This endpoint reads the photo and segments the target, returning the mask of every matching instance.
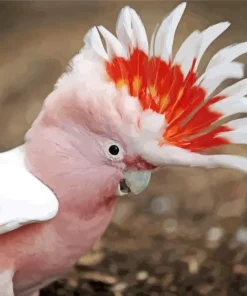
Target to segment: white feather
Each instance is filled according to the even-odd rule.
[[[225,126],[231,129],[232,129],[232,131],[224,132],[218,134],[217,137],[225,138],[226,139],[232,143],[239,144],[247,144],[247,118],[241,118],[239,119],[233,120],[229,122],[224,125]]]
[[[211,155],[209,157],[212,162],[214,162],[215,166],[226,168],[230,168],[240,170],[244,172],[247,172],[247,158],[239,156],[231,155]]]
[[[135,37],[136,42],[136,46],[141,50],[148,54],[148,41],[146,31],[144,26],[143,23],[138,15],[135,10],[131,9],[130,10],[131,18],[133,30],[133,34]]]
[[[164,116],[155,112],[151,110],[146,110],[144,111],[143,111],[140,117],[140,130],[139,132],[140,142],[144,141],[145,142],[149,139],[158,138],[162,137],[162,135],[166,126],[166,122]]]
[[[196,81],[195,85],[197,85],[201,87],[206,90],[207,94],[207,98],[224,80],[232,78],[239,79],[243,77],[244,73],[244,69],[243,64],[235,62],[230,63],[217,66],[216,66],[210,69],[201,75],[201,77]]]
[[[93,27],[92,29],[88,31],[88,32],[84,37],[84,39],[83,39],[86,45],[86,46],[90,46],[93,51],[95,52],[104,59],[106,60],[110,60],[109,59],[104,47],[97,29],[95,28],[97,27]]]
[[[196,153],[191,152],[182,148],[174,146],[167,144],[161,147],[159,145],[157,141],[151,141],[139,147],[140,154],[148,161],[153,164],[159,166],[174,165],[185,166],[200,167],[213,168],[217,167],[230,168],[237,169],[242,171],[247,172],[247,158],[239,156],[231,155],[203,155]]]
[[[22,147],[4,153],[0,154],[0,177],[1,181],[0,192],[0,234],[16,229],[26,224],[37,222],[46,221],[53,218],[58,213],[58,200],[52,191],[40,181],[25,169]]]
[[[131,19],[130,8],[128,7],[124,7],[120,12],[117,22],[116,27],[116,33],[119,40],[126,50],[126,52],[131,44],[131,47],[136,47],[135,41],[133,35],[133,31],[131,25]]]
[[[202,32],[202,40],[199,52],[197,58],[195,69],[196,70],[198,66],[203,55],[207,49],[215,39],[225,31],[230,25],[230,23],[228,22],[223,22],[216,24],[207,28],[207,29]]]
[[[127,58],[127,54],[126,51],[118,39],[110,32],[102,26],[99,26],[98,29],[104,38],[106,42],[107,47],[107,51],[110,59],[116,56],[119,57]]]
[[[155,42],[157,31],[159,27],[159,24],[157,24],[153,33],[151,37],[150,46],[149,52],[149,56],[150,58],[154,56],[155,54],[154,55],[155,46]]]
[[[182,16],[186,6],[185,2],[177,6],[170,14],[162,23],[159,28],[156,35],[154,44],[154,56],[159,57],[163,60],[167,62],[172,58],[172,50],[175,33],[179,22]]]
[[[240,113],[247,113],[247,98],[245,97],[232,96],[232,97],[227,98],[213,104],[209,106],[209,109],[214,112],[216,112],[222,114],[222,119],[225,117]]]
[[[247,95],[247,78],[246,78],[226,88],[219,93],[219,95],[224,95],[229,97],[232,96],[239,96],[239,97]]]
[[[118,38],[127,51],[130,50],[134,50],[132,49],[137,48],[143,51],[147,54],[148,54],[148,41],[146,31],[142,21],[136,12],[136,11],[128,7],[126,7],[121,10],[117,23],[116,27],[116,31]]]
[[[231,143],[238,144],[247,144],[247,128],[246,130],[240,131],[232,131],[220,133],[216,136],[222,138],[223,138],[227,140]],[[247,171],[247,168],[246,169]]]
[[[247,52],[247,42],[242,42],[242,43],[231,45],[218,51],[212,58],[209,62],[206,70],[210,69],[211,68],[220,64],[227,63],[228,63],[234,60]]]
[[[174,64],[178,64],[181,65],[184,74],[186,76],[192,65],[193,60],[196,59],[195,67],[195,71],[197,70],[198,66],[203,55],[212,42],[229,27],[230,24],[227,22],[222,22],[224,23],[219,23],[215,25],[211,26],[202,32],[196,31],[191,34],[184,42],[179,49],[176,55],[174,60]]]
[[[201,41],[202,36],[200,32],[198,31],[194,31],[193,33],[188,36],[179,49],[174,59],[173,64],[179,64],[184,75],[185,76],[186,76],[191,68],[193,61],[198,54],[199,52]]]
[[[231,121],[224,125],[234,130],[242,131],[243,130],[247,131],[247,118],[238,118],[240,119],[236,119]]]

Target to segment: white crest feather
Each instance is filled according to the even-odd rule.
[[[196,58],[196,62],[195,69],[196,70],[198,66],[203,55],[207,49],[215,39],[225,31],[230,25],[230,23],[228,22],[222,22],[209,27],[201,33],[202,35],[202,39],[200,49],[198,54]]]
[[[159,28],[157,31],[154,43],[154,56],[159,57],[161,57],[164,61],[168,62],[172,57],[172,50],[175,33],[180,20],[186,7],[186,3],[184,2],[179,5],[172,11],[168,17],[164,19]]]
[[[209,107],[210,109],[211,110],[220,114],[224,114],[222,116],[222,118],[236,114],[241,113],[247,113],[247,97],[231,96],[213,104]]]
[[[238,118],[240,119],[236,119],[231,121],[226,124],[226,126],[227,126],[232,129],[237,130],[246,130],[247,126],[247,118]]]
[[[241,144],[247,144],[247,118],[241,118],[239,119],[233,120],[224,125],[231,129],[232,129],[232,131],[224,132],[218,134],[217,137],[222,137],[226,139],[232,143]]]
[[[200,32],[199,31],[195,31],[189,35],[185,40],[179,49],[174,59],[173,64],[177,64],[180,65],[183,74],[186,76],[191,68],[194,59],[198,56],[201,44],[202,36]]]
[[[121,11],[118,18],[116,26],[116,33],[119,40],[122,44],[126,51],[128,51],[129,46],[134,47],[136,46],[135,41],[133,37],[133,32],[131,24],[131,17],[130,8],[128,7],[124,7]]]
[[[150,58],[154,56],[155,54],[154,55],[155,47],[155,41],[158,29],[159,28],[159,24],[157,24],[151,37],[150,46],[149,52],[149,56]]]
[[[225,139],[231,143],[240,144],[247,144],[247,127],[246,129],[241,131],[237,130],[227,132],[223,132],[218,134],[217,137],[218,138],[220,137]],[[247,169],[246,170],[247,172]]]
[[[110,59],[116,56],[119,57],[127,58],[127,54],[126,51],[120,42],[115,36],[102,26],[97,27],[104,38],[106,42],[107,48],[107,52],[109,56]]]
[[[247,78],[245,78],[230,86],[226,88],[219,93],[219,95],[225,95],[229,97],[232,96],[239,96],[239,97],[247,95]]]
[[[96,27],[94,27],[90,30],[89,30],[87,34],[85,35],[83,40],[84,40],[86,46],[90,46],[92,50],[96,52],[97,54],[103,58],[103,59],[108,60],[108,56],[106,52],[102,42],[100,36]]]
[[[137,48],[148,54],[148,42],[145,28],[140,18],[134,9],[130,9],[131,19],[132,20],[133,34],[134,35],[136,40],[136,44]]]
[[[203,155],[198,153],[194,153],[176,146],[172,146],[168,144],[160,147],[157,141],[151,141],[140,148],[141,154],[145,159],[158,166],[172,165],[179,166],[204,167],[209,168],[213,168],[217,167],[237,169],[247,173],[247,158],[239,156],[233,155]],[[149,152],[152,151],[152,153]]]
[[[247,42],[242,42],[242,43],[231,45],[218,51],[212,58],[209,62],[207,68],[207,70],[211,68],[220,64],[227,63],[228,63],[234,60],[240,56],[246,53],[247,53]]]
[[[221,64],[210,69],[204,73],[202,75],[196,82],[195,85],[198,85],[207,91],[207,98],[224,80],[232,78],[239,79],[243,77],[244,73],[244,65],[241,63],[233,62],[225,64]]]

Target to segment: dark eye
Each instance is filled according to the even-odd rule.
[[[110,155],[111,154],[115,156],[118,155],[119,151],[119,147],[116,145],[111,145],[109,148]]]

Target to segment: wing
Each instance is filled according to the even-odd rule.
[[[2,157],[0,160],[0,233],[1,234],[14,230],[26,224],[37,222],[46,221],[53,218],[58,213],[58,200],[52,191],[34,176],[28,172],[24,165],[22,165],[21,161],[17,162],[13,161],[5,161],[10,157]],[[15,150],[14,155],[20,153],[20,150]],[[11,160],[13,160],[13,154],[11,151]]]

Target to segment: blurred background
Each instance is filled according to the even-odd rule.
[[[239,171],[223,169],[176,168],[168,167],[154,174],[151,185],[141,196],[119,200],[113,221],[107,232],[91,253],[80,259],[75,269],[64,279],[55,283],[43,290],[42,296],[69,295],[131,296],[186,295],[247,295],[247,214],[246,210],[247,178]],[[149,35],[166,14],[181,1],[136,1],[15,1],[0,2],[0,126],[0,149],[3,151],[23,143],[23,136],[39,112],[44,99],[52,90],[55,82],[65,69],[68,62],[79,50],[83,45],[82,38],[91,26],[101,24],[113,31],[119,10],[126,5],[130,5],[141,14]],[[231,27],[216,41],[210,47],[202,63],[202,69],[211,56],[220,48],[230,44],[247,40],[247,1],[189,1],[185,14],[176,34],[174,50],[176,50],[183,40],[195,29],[201,30],[215,23],[226,20],[232,22]],[[247,155],[247,150],[242,147],[225,147],[225,151]],[[247,62],[246,56],[239,61]]]

